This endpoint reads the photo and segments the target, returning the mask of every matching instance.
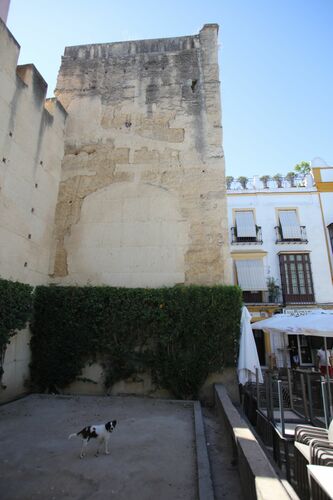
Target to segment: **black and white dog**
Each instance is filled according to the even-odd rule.
[[[109,455],[108,444],[109,440],[112,433],[118,421],[114,420],[108,422],[105,424],[96,425],[88,426],[84,428],[79,432],[70,434],[68,438],[69,439],[76,436],[81,438],[83,441],[80,456],[80,458],[83,458],[85,454],[84,452],[87,445],[90,439],[95,438],[98,442],[98,446],[96,456],[99,454],[99,449],[100,445],[104,440],[105,446],[105,453]]]

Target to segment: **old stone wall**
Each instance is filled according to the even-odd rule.
[[[61,162],[63,155],[63,135],[66,113],[61,104],[55,99],[45,100],[47,85],[33,65],[17,66],[20,47],[6,27],[0,19],[0,277],[34,285],[49,283],[49,264],[53,238],[54,218],[61,172]],[[4,392],[0,389],[0,399],[12,397],[24,391],[24,381],[29,375],[29,367],[30,354],[28,329],[13,337],[5,358],[3,385],[8,386]]]
[[[224,160],[222,147],[220,89],[217,53],[218,25],[205,25],[198,35],[176,38],[66,47],[58,78],[56,95],[68,113],[65,137],[65,152],[55,222],[55,249],[53,275],[56,282],[76,284],[106,284],[118,286],[156,286],[190,283],[208,284],[229,282],[226,203],[224,180]]]
[[[60,103],[54,99],[45,100],[47,84],[32,64],[21,66],[16,66],[19,53],[19,46],[4,24],[0,20],[0,78],[1,84],[0,107],[0,247],[0,277],[8,279],[17,280],[35,285],[48,283],[49,264],[55,211],[61,172],[61,162],[63,155],[63,135],[66,113]]]

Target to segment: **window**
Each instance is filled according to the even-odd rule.
[[[278,210],[278,219],[279,225],[275,227],[276,233],[276,244],[283,244],[308,243],[305,226],[300,226],[296,209],[288,209],[284,210],[280,209],[282,210]]]
[[[300,240],[301,236],[300,225],[297,216],[296,210],[279,210],[279,220],[281,232],[282,239],[287,240]]]
[[[253,333],[257,349],[259,360],[261,366],[265,366],[266,364],[266,358],[265,339],[265,335],[263,331],[264,330],[253,330]]]
[[[310,261],[308,254],[304,253],[302,254],[280,254],[279,256],[281,279],[283,297],[285,303],[309,303],[314,302],[314,295]]]
[[[333,223],[331,223],[327,228],[328,230],[329,238],[331,246],[332,254],[333,252]]]
[[[262,244],[261,233],[261,228],[257,226],[256,227],[253,210],[236,210],[234,215],[235,221],[235,225],[231,228],[232,238],[231,243],[234,244],[239,243],[237,244],[247,243]]]
[[[241,288],[246,291],[252,291],[267,290],[267,286],[264,274],[264,268],[262,259],[251,259],[247,260],[236,260],[236,266],[238,283]]]
[[[242,295],[243,302],[248,304],[252,303],[262,303],[264,302],[263,295],[262,291],[244,291],[243,290]]]
[[[306,336],[302,335],[288,335],[289,346],[290,352],[290,360],[291,366],[302,365],[312,365],[311,345],[310,338]]]
[[[235,216],[237,232],[237,238],[256,238],[256,229],[254,219],[254,215],[252,211],[236,211]]]
[[[263,259],[253,259],[243,260],[235,260],[238,285],[243,289],[243,300],[247,303],[263,303],[263,291],[267,290],[267,286],[264,272]]]

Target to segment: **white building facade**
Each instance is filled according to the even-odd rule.
[[[303,179],[296,179],[295,186],[283,179],[278,188],[276,181],[270,181],[266,187],[254,178],[248,181],[245,189],[237,181],[228,186],[228,217],[230,232],[230,252],[233,264],[233,283],[239,285],[243,290],[243,299],[255,321],[286,309],[333,308],[333,167],[321,166],[313,163],[312,172]],[[282,348],[280,339],[257,333],[256,338],[261,364],[268,366],[272,352],[281,363]],[[288,339],[293,345],[288,347],[291,352],[297,349],[301,365],[309,365],[313,363],[315,345],[306,339],[300,337]]]

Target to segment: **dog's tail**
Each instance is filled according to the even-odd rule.
[[[69,435],[68,439],[70,439],[77,436],[77,433],[73,433]]]

